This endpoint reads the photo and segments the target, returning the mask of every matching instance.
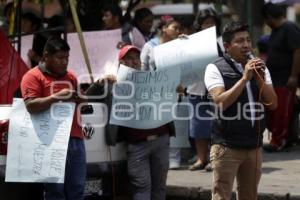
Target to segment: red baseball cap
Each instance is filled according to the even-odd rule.
[[[134,46],[130,45],[126,45],[122,47],[119,52],[118,59],[121,60],[130,50],[134,50],[139,52],[140,54],[140,49]]]

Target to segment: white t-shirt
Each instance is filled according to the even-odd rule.
[[[219,70],[216,65],[212,64],[208,64],[205,71],[205,75],[204,79],[205,85],[208,91],[216,87],[225,87],[224,81],[222,76]],[[265,80],[266,84],[272,84],[272,82],[269,70],[266,67],[265,72]],[[242,73],[243,71],[243,67],[242,69],[241,65],[236,65],[237,69]],[[248,82],[247,83],[250,87],[250,82]]]
[[[205,71],[205,75],[204,79],[205,85],[208,91],[216,87],[225,87],[224,81],[222,76],[219,70],[215,64],[208,64]],[[246,84],[246,85],[248,100],[250,103],[254,102],[253,94],[250,86],[250,82],[248,81]],[[269,70],[266,67],[265,72],[265,83],[268,84],[272,84],[272,82]],[[252,125],[254,125],[255,112],[254,108],[255,109],[253,104],[250,104],[251,115]],[[243,73],[243,67],[239,64],[235,62],[235,65],[240,72]]]

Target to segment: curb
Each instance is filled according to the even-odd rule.
[[[168,186],[167,187],[167,200],[210,200],[211,198],[211,191],[200,187],[190,187],[174,186],[170,185]],[[288,193],[283,195],[281,194],[273,194],[259,193],[258,195],[258,199],[261,200],[300,200],[300,196],[298,195],[292,195]],[[233,200],[235,200],[235,194],[233,194]]]

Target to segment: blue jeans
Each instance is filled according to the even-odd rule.
[[[84,189],[86,177],[86,156],[84,142],[82,139],[74,138],[70,138],[68,148],[67,156],[66,161],[65,176],[65,180],[64,184],[48,183],[45,184],[45,200],[84,200]]]

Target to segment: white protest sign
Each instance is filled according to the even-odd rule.
[[[156,46],[154,49],[154,54],[155,64],[158,69],[169,67],[181,67],[181,83],[185,85],[189,85],[196,82],[203,81],[204,77],[205,69],[208,64],[213,61],[218,57],[217,42],[216,35],[216,31],[215,27],[213,27],[189,36],[185,39],[179,39],[173,40],[164,44]]]
[[[31,62],[28,56],[28,53],[31,48],[32,50],[33,40],[33,35],[25,35],[27,36],[22,36],[21,39],[21,57],[24,62],[28,67],[29,68],[31,68]],[[18,50],[18,45],[15,45],[15,49]]]
[[[145,43],[146,42],[144,37],[141,33],[137,28],[133,27],[132,32],[131,30],[130,35],[132,35],[131,39],[132,45],[138,47],[136,48],[142,49]]]
[[[83,32],[84,39],[86,44],[88,54],[92,69],[94,80],[100,79],[103,74],[117,74],[118,61],[117,57],[119,50],[116,45],[121,41],[121,29],[115,29],[117,30],[101,31]],[[77,33],[69,33],[68,36],[68,42],[70,46],[70,55],[69,60],[68,69],[75,73],[77,78],[80,83],[90,83],[89,75],[85,61],[83,55]]]
[[[75,103],[56,103],[51,106],[51,108],[38,114],[29,114],[26,109],[23,99],[14,99],[12,110],[13,115],[11,115],[9,129],[8,151],[7,160],[5,182],[39,182],[60,183],[64,183],[65,166],[68,144],[75,106]]]
[[[0,120],[6,120],[10,118],[11,110],[11,105],[5,104],[4,105],[0,105]]]
[[[170,147],[179,148],[188,148],[190,147],[189,138],[189,125],[190,119],[189,121],[190,116],[190,112],[189,111],[191,104],[188,102],[186,97],[182,97],[182,100],[179,104],[178,102],[177,108],[176,117],[174,121],[175,129],[175,133],[176,137],[170,137]]]
[[[30,68],[31,68],[31,62],[28,56],[28,53],[31,48],[32,50],[33,39],[33,35],[29,35],[25,36],[22,36],[21,43],[21,56],[26,65]]]
[[[172,121],[176,111],[177,98],[176,89],[179,84],[180,76],[180,68],[168,68],[155,71],[140,71],[134,70],[125,66],[120,66],[117,78],[117,82],[114,86],[114,95],[110,120],[110,124],[120,125],[123,126],[140,129],[149,129],[156,128]]]

